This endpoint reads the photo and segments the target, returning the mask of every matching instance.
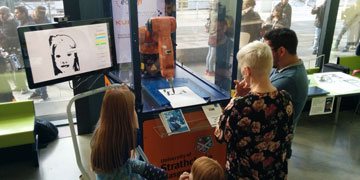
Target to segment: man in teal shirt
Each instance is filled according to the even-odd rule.
[[[273,56],[274,66],[272,71],[270,75],[270,79],[273,85],[279,90],[286,90],[292,97],[294,109],[294,125],[296,126],[307,99],[308,85],[307,73],[302,60],[298,58],[296,50],[297,50],[298,40],[295,32],[287,28],[282,28],[280,29],[275,29],[265,34],[264,37],[265,42],[270,46],[273,52]]]

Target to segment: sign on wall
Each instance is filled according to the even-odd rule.
[[[131,62],[131,51],[130,38],[129,13],[128,0],[112,0],[113,17],[114,25],[114,32],[116,48],[117,59],[117,63],[126,63]],[[165,0],[159,0],[155,3],[150,0],[138,0],[138,23],[139,27],[144,26],[148,19],[152,17],[159,16],[163,16],[165,9]]]

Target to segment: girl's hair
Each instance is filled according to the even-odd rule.
[[[222,168],[218,162],[212,159],[205,156],[203,156],[201,157],[196,159],[193,164],[191,168],[191,173],[193,177],[194,180],[224,180],[224,172]]]
[[[91,142],[91,166],[94,171],[98,173],[110,173],[119,168],[130,158],[131,150],[136,147],[136,129],[137,119],[135,109],[135,98],[132,92],[125,86],[108,90],[107,90],[103,99],[99,121],[93,135]]]

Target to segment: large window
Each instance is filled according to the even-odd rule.
[[[273,28],[288,27],[296,32],[299,41],[297,54],[303,61],[306,68],[312,68],[316,66],[316,58],[323,55],[318,51],[320,36],[320,28],[323,22],[323,18],[325,9],[326,0],[244,0],[243,3],[241,27],[240,40],[240,48],[250,42],[256,40],[261,40],[265,32]],[[194,72],[200,72],[200,74],[210,81],[214,81],[213,75],[206,67],[206,58],[209,53],[209,33],[206,27],[210,19],[210,15],[213,7],[210,5],[221,0],[178,0],[177,17],[178,28],[177,31],[177,60],[185,64],[199,68]],[[347,3],[341,2],[340,9]],[[335,34],[342,28],[336,27]],[[203,2],[208,2],[207,7]],[[278,11],[282,11],[281,15]],[[340,47],[344,45],[340,44]],[[226,11],[229,12],[228,8]]]
[[[330,56],[330,62],[335,63],[338,56],[348,56],[355,55],[355,50],[356,46],[359,42],[360,24],[360,1],[356,0],[340,0],[337,16],[336,23],[333,40],[332,45],[332,50]]]
[[[316,57],[322,55],[318,53],[319,38],[320,36],[319,23],[322,23],[323,15],[319,15],[324,11],[323,5],[324,1],[322,0],[268,0],[256,0],[254,5],[253,0],[246,1],[243,1],[243,12],[242,25],[240,47],[250,41],[261,39],[266,32],[272,29],[286,27],[295,31],[299,40],[297,52],[298,56],[302,59],[306,68],[311,68],[315,66],[316,61]]]
[[[28,1],[5,0],[5,1],[0,2],[0,48],[1,52],[0,59],[0,102],[15,101],[34,100],[36,113],[36,116],[47,116],[47,117],[61,114],[65,114],[66,110],[66,106],[70,98],[73,97],[73,90],[69,87],[70,83],[68,82],[35,89],[29,89],[27,85],[26,75],[25,75],[21,52],[18,40],[16,28],[20,26],[48,23],[52,22],[55,16],[64,16],[63,0],[52,0],[48,1],[38,0]]]

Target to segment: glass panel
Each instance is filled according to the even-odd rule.
[[[317,16],[315,12],[311,12],[324,3],[324,0],[255,0],[243,0],[242,15],[240,39],[240,48],[250,42],[256,40],[261,40],[263,35],[268,31],[272,29],[284,27],[289,27],[296,32],[298,39],[298,43],[297,54],[304,62],[305,67],[308,68],[314,67],[316,60],[318,43],[313,42],[318,42],[316,37],[320,37],[316,28],[318,24],[314,22]],[[322,21],[321,15],[319,15]]]
[[[19,26],[47,23],[51,23],[54,16],[64,16],[63,1],[45,1],[41,0],[27,1],[9,1],[0,2],[0,46],[1,50],[0,61],[0,102],[34,100],[36,112],[36,116],[53,116],[57,114],[66,114],[66,106],[70,98],[73,97],[73,90],[69,86],[68,82],[57,84],[50,86],[34,89],[29,89],[27,85],[26,75],[23,69],[23,62],[16,29]]]
[[[139,48],[141,63],[141,73],[132,73],[132,64],[131,59],[124,56],[127,52],[117,53],[120,70],[111,74],[121,81],[132,83],[132,78],[137,79],[141,76],[141,88],[134,89],[137,95],[141,94],[141,104],[145,113],[155,111],[171,108],[191,106],[196,104],[204,104],[208,102],[217,102],[230,99],[231,71],[233,57],[234,21],[236,1],[228,0],[215,1],[199,0],[160,0],[155,2],[145,1],[138,1]],[[128,23],[127,2],[114,1],[113,6],[115,33],[115,37],[119,40],[124,39],[129,37],[130,32],[126,31],[121,31],[120,25],[129,26],[129,21]],[[165,96],[176,97],[200,97],[197,102],[186,104],[181,103],[175,105],[171,101],[176,98],[165,97]],[[205,31],[205,24],[208,23],[210,3],[211,5],[212,22],[208,29],[212,37],[210,38],[209,33]],[[212,62],[208,63],[209,69],[211,64],[211,69],[206,70],[206,59],[209,49],[209,38],[211,46],[211,56]],[[173,53],[171,45],[176,45],[176,62],[175,69],[173,63]],[[116,49],[125,51],[128,44]],[[168,89],[173,86],[175,89]],[[119,31],[115,30],[118,26]],[[137,85],[136,81],[133,86]],[[165,15],[169,17],[163,17]]]
[[[340,56],[351,56],[355,55],[355,50],[356,46],[359,42],[360,22],[360,0],[340,0],[334,35],[333,39],[332,50],[330,56],[330,61],[328,62],[336,63],[337,57]]]
[[[304,62],[305,68],[311,68],[315,67],[317,59],[321,59],[323,55],[317,53],[318,45],[320,34],[320,29],[323,18],[323,12],[325,0],[243,0],[242,13],[241,28],[239,46],[240,48],[250,42],[256,40],[261,40],[264,33],[273,28],[285,27],[289,27],[296,32],[299,40],[297,54]],[[177,60],[186,65],[193,68],[195,72],[212,82],[216,84],[213,72],[216,66],[210,57],[216,52],[210,45],[209,31],[211,19],[211,12],[217,9],[211,6],[219,0],[207,0],[209,3],[208,7],[202,5],[203,1],[199,0],[195,1],[187,0],[178,0],[177,17],[178,28],[177,33]],[[226,6],[228,12],[231,6]],[[219,1],[226,5],[225,1]],[[205,61],[200,59],[204,57]]]
[[[177,52],[176,57],[178,62],[191,69],[194,74],[216,85],[221,89],[230,93],[233,55],[234,33],[234,25],[236,6],[237,1],[225,0],[177,0],[177,10],[176,14],[177,22],[176,42],[177,44],[176,48]]]

